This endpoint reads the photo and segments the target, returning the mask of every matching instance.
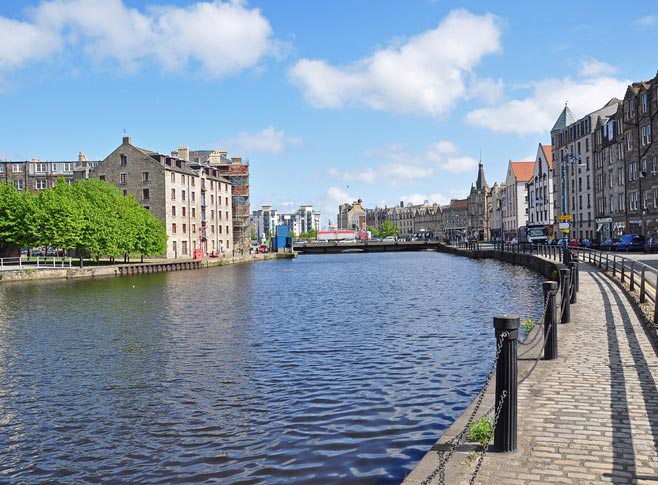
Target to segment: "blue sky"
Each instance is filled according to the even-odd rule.
[[[628,83],[652,78],[657,72],[658,8],[650,2],[627,9],[614,2],[589,1],[515,2],[420,0],[273,0],[221,2],[182,0],[11,0],[0,2],[0,159],[76,160],[79,150],[100,161],[119,145],[125,129],[135,145],[168,154],[182,144],[194,149],[223,149],[250,162],[252,210],[269,203],[284,213],[310,203],[322,212],[322,224],[335,220],[339,204],[361,198],[367,207],[426,201],[442,203],[466,196],[477,175],[477,162],[481,155],[488,183],[504,180],[508,160],[533,160],[539,143],[550,143],[549,131],[566,102],[578,118],[602,106],[612,97],[622,98]]]

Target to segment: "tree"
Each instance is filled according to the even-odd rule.
[[[387,220],[382,223],[379,233],[379,237],[384,238],[389,236],[393,236],[397,237],[399,233],[399,227],[394,226],[392,222]]]
[[[381,237],[378,230],[373,226],[368,226],[367,230],[370,231],[372,237]]]
[[[35,221],[35,201],[33,195],[26,191],[19,191],[13,183],[0,183],[0,254],[8,254],[16,251],[23,247],[33,246],[35,239],[32,229]]]
[[[78,247],[82,240],[85,221],[80,206],[80,202],[72,186],[67,183],[65,179],[60,177],[53,188],[41,191],[36,195],[36,215],[39,222],[33,226],[37,228],[37,244],[57,248],[71,249]]]

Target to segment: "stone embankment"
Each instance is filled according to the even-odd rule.
[[[206,258],[198,260],[176,260],[152,259],[139,262],[97,266],[90,264],[82,268],[73,266],[69,267],[46,268],[42,267],[38,269],[26,265],[21,269],[11,270],[6,267],[0,273],[0,282],[34,281],[39,280],[89,278],[108,276],[116,276],[197,269],[275,259],[286,259],[294,257],[294,253],[268,253],[266,254],[253,254],[229,256],[218,258]]]
[[[624,483],[629,484],[658,484],[658,361],[654,327],[637,301],[638,296],[596,267],[581,262],[577,303],[571,306],[571,322],[558,325],[558,355],[556,360],[536,360],[542,355],[522,355],[519,348],[519,366],[517,448],[514,452],[498,453],[490,447],[483,456],[477,444],[468,441],[456,447],[452,440],[466,427],[471,407],[453,424],[404,481],[405,485],[442,483],[456,485],[471,483],[517,485]],[[481,409],[494,407],[494,385],[489,385]],[[440,460],[452,448],[454,453],[439,474]]]

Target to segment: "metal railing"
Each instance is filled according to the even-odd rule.
[[[5,271],[28,269],[55,269],[70,268],[72,265],[72,257],[54,257],[44,256],[28,257],[22,256],[20,257],[14,257],[0,258],[0,270]]]

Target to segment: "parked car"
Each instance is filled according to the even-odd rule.
[[[614,240],[610,238],[603,240],[600,245],[600,250],[604,251],[612,251],[615,249],[615,245],[618,240]]]
[[[388,236],[383,239],[383,242],[396,242],[396,238],[393,236]]]
[[[579,243],[577,239],[571,239],[570,241],[569,239],[568,246],[571,247],[579,247]]]
[[[579,246],[585,248],[591,248],[593,243],[592,240],[588,239],[584,239],[580,241]]]
[[[644,248],[644,252],[647,253],[652,253],[658,250],[658,238],[654,237],[647,240]]]
[[[514,238],[512,238],[511,243],[512,245],[516,245],[518,244],[518,240],[515,236]]]
[[[258,253],[269,253],[269,249],[267,245],[265,244],[261,244],[258,249]]]
[[[617,242],[615,250],[620,251],[640,251],[644,250],[645,242],[645,236],[638,234],[625,234],[620,238],[619,242]]]

